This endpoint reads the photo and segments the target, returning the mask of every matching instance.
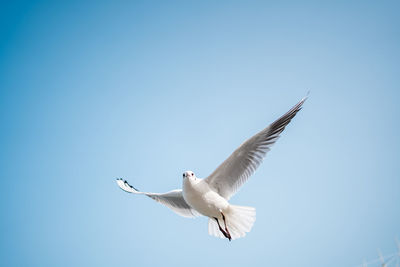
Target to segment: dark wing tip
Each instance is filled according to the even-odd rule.
[[[302,99],[294,106],[287,112],[282,116],[270,125],[272,134],[280,134],[285,128],[289,123],[302,108],[303,103],[308,99],[308,94]]]
[[[125,180],[121,178],[118,178],[116,179],[117,183],[120,182],[122,182],[124,185],[125,186],[130,188],[138,192],[140,192],[139,190],[128,183],[127,180]]]

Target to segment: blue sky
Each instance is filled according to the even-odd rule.
[[[0,117],[1,121],[0,184],[1,213],[0,266],[216,266],[357,266],[365,260],[377,258],[377,247],[386,255],[395,251],[394,237],[400,238],[399,90],[400,78],[400,5],[394,1],[338,1],[327,3],[308,1],[121,1],[97,2],[83,1],[9,1],[0,7]],[[186,170],[192,170],[200,177],[206,177],[242,142],[283,114],[309,91],[310,96],[303,109],[290,124],[256,173],[231,201],[235,204],[257,207],[257,219],[252,231],[244,238],[230,242],[208,236],[206,218],[184,219],[146,197],[127,195],[116,186],[115,177],[122,177],[141,190],[162,192],[181,187],[181,175]]]

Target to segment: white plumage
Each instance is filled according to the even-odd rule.
[[[228,201],[256,170],[271,147],[275,143],[286,126],[301,108],[307,97],[305,97],[286,113],[277,120],[242,144],[210,175],[204,179],[197,178],[192,171],[186,171],[183,175],[183,189],[178,189],[170,191],[166,193],[153,193],[141,192],[130,185],[125,180],[117,179],[117,183],[121,189],[127,192],[137,194],[143,194],[163,204],[179,215],[186,217],[195,217],[201,215],[209,217],[208,228],[209,234],[218,237],[232,239],[243,237],[250,231],[255,221],[256,212],[254,207],[237,206],[230,204]]]

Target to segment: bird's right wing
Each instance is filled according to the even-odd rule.
[[[141,192],[132,186],[125,180],[121,179],[117,179],[117,183],[120,188],[128,193],[141,194],[145,195],[166,206],[179,215],[186,217],[193,217],[200,216],[200,214],[188,205],[184,199],[182,194],[182,190],[180,189],[173,190],[165,193],[155,193]]]

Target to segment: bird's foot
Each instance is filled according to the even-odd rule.
[[[230,240],[228,241],[231,241],[231,236],[226,224],[226,222],[224,214],[221,212],[222,217],[224,222],[225,230],[225,231],[227,235],[226,237]]]
[[[230,241],[231,241],[231,236],[228,230],[227,232],[224,231],[223,233],[226,238]]]
[[[218,219],[215,217],[214,218],[217,222],[219,229],[227,239],[229,239],[230,242],[231,240],[231,236],[229,232],[230,231],[226,231],[223,229],[222,228],[219,223]]]

